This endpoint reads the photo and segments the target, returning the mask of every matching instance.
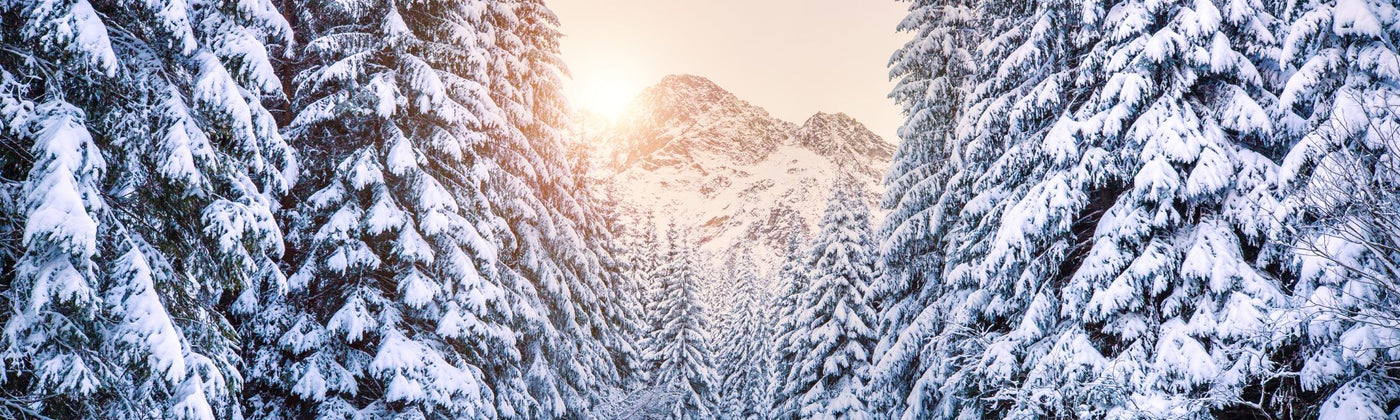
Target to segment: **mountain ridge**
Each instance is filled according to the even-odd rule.
[[[616,122],[607,122],[583,112],[579,116],[577,137],[590,154],[594,176],[618,195],[620,220],[638,230],[650,214],[660,223],[668,222],[660,216],[670,215],[678,227],[692,231],[702,250],[711,255],[709,262],[718,266],[738,250],[752,256],[761,268],[774,266],[790,231],[813,231],[837,178],[844,177],[861,184],[866,193],[865,200],[873,209],[882,190],[880,182],[894,151],[894,146],[845,113],[817,112],[799,124],[775,117],[765,109],[741,99],[705,77],[690,75],[672,75],[643,90]]]

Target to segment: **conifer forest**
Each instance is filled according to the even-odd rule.
[[[0,419],[831,419],[1143,419],[1400,420],[1400,3],[1395,0],[857,0],[852,5],[897,1],[903,20],[884,29],[904,44],[887,55],[887,102],[900,110],[901,126],[869,129],[850,115],[819,113],[799,125],[697,76],[670,76],[641,92],[620,117],[605,119],[573,105],[569,57],[560,50],[571,26],[549,0],[0,0]]]

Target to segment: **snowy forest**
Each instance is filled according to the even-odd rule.
[[[545,0],[0,0],[0,418],[47,419],[1400,419],[1400,6],[1393,0],[904,0],[909,14],[896,29],[908,39],[888,63],[905,119],[877,209],[866,205],[860,183],[837,178],[814,230],[788,232],[780,263],[770,268],[736,251],[721,268],[704,264],[695,234],[658,213],[648,223],[623,223],[575,135],[560,51],[561,23]]]

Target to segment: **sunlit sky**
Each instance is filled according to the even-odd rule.
[[[554,0],[548,3],[560,18],[563,32],[562,51],[573,77],[565,86],[575,106],[607,115],[615,115],[640,91],[669,74],[692,74],[707,77],[738,96],[772,112],[776,116],[799,124],[818,111],[848,113],[891,142],[901,119],[899,109],[886,97],[892,87],[886,66],[890,56],[909,36],[896,32],[896,26],[904,16],[907,3],[890,0]]]

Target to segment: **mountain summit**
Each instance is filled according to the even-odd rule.
[[[892,154],[892,146],[855,119],[844,113],[831,114],[820,112],[811,117],[800,127],[792,133],[795,144],[846,164],[845,168],[859,170],[875,170],[862,175],[879,178],[883,175],[884,166],[871,167],[862,164],[860,157],[875,158],[884,157],[883,162],[887,163]]]
[[[667,76],[659,83],[642,91],[617,123],[607,123],[581,112],[578,137],[593,156],[594,177],[610,180],[620,204],[621,219],[629,226],[639,226],[649,213],[660,223],[674,221],[678,227],[690,229],[715,264],[748,252],[760,266],[771,266],[791,231],[811,231],[818,221],[833,182],[840,176],[861,184],[867,195],[864,200],[873,206],[881,189],[880,179],[893,154],[893,146],[845,113],[817,113],[800,125],[774,117],[764,109],[743,100],[708,79],[697,76]]]
[[[619,169],[641,161],[650,168],[685,162],[685,153],[706,153],[728,157],[722,160],[750,164],[775,150],[796,126],[775,118],[765,110],[740,99],[706,78],[695,76],[667,76],[658,84],[646,89],[636,98],[603,141],[615,152],[612,165]]]

